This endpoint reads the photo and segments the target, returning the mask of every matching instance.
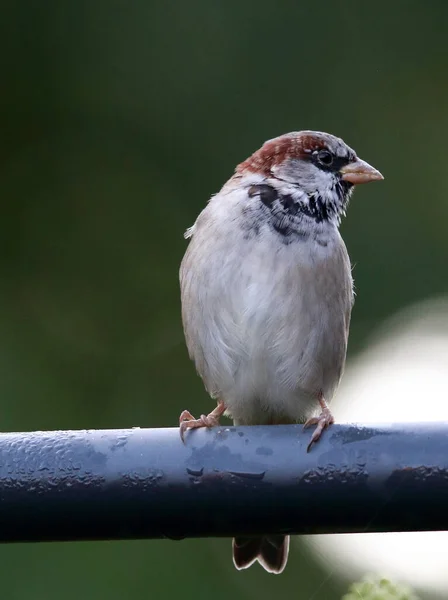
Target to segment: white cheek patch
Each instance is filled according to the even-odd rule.
[[[312,194],[318,191],[323,195],[335,186],[335,175],[328,171],[322,170],[313,163],[314,162],[294,159],[275,166],[272,170],[272,174],[279,179],[297,186],[307,194]]]
[[[317,168],[313,164],[313,172],[310,178],[307,182],[307,191],[311,192],[318,191],[323,196],[327,192],[333,189],[336,182],[336,178],[334,173]]]

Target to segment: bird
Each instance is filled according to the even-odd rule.
[[[285,134],[265,142],[258,150],[237,166],[233,175],[209,201],[185,235],[190,241],[180,266],[182,320],[187,349],[208,392],[217,404],[211,412],[196,419],[187,409],[179,417],[180,436],[183,442],[188,429],[217,426],[222,415],[232,418],[235,425],[265,425],[304,423],[305,428],[315,426],[307,448],[308,452],[334,420],[329,405],[344,370],[354,293],[351,263],[339,227],[355,185],[384,179],[380,172],[362,159],[340,138],[325,132],[306,130]],[[255,537],[236,537],[233,541],[233,563],[240,571],[257,561],[270,573],[281,573],[287,564],[290,536],[270,535]]]

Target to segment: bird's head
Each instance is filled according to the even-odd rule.
[[[236,177],[241,180],[251,181],[251,176],[257,176],[257,180],[264,185],[264,203],[273,204],[278,201],[282,204],[281,195],[288,195],[287,202],[282,205],[284,210],[300,216],[300,213],[318,222],[328,221],[338,223],[345,211],[354,185],[383,179],[381,173],[366,162],[357,157],[356,152],[341,139],[327,133],[311,131],[302,131],[289,133],[268,141],[258,150],[236,168]],[[268,193],[268,186],[273,188],[274,192]],[[252,188],[252,197],[258,196]],[[282,190],[287,190],[287,194],[282,194]],[[263,192],[259,196],[263,201]]]

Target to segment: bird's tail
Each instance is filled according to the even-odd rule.
[[[280,574],[284,569],[287,562],[289,550],[289,536],[279,535],[271,535],[273,536],[255,537],[237,537],[233,539],[233,560],[235,567],[239,570],[244,569],[249,567],[257,560],[264,569],[270,573]]]

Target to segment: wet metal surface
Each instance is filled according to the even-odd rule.
[[[302,432],[302,426],[226,427],[188,432],[185,445],[181,443],[178,429],[133,429],[129,430],[14,433],[0,435],[0,541],[20,541],[151,538],[181,539],[187,537],[266,533],[301,533],[442,530],[448,529],[448,423],[367,426],[334,425],[307,454],[308,432]]]

